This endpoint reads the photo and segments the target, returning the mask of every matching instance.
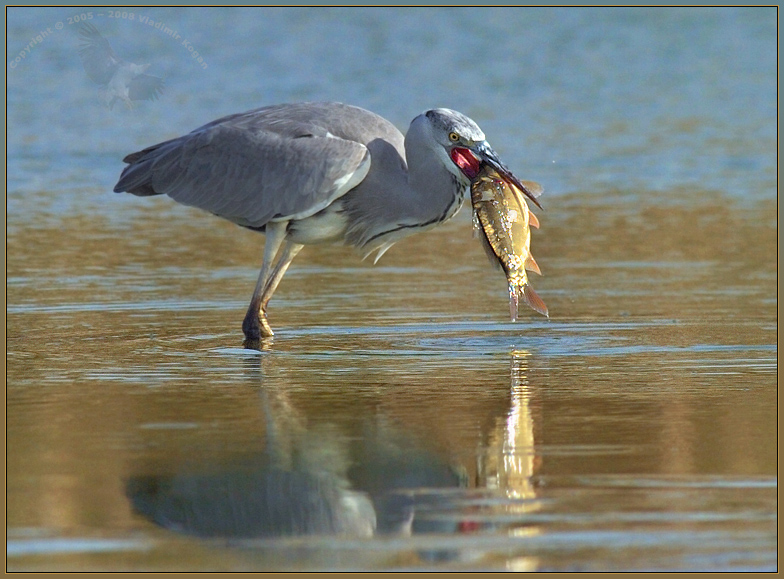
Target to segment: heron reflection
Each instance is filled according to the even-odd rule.
[[[466,482],[446,461],[399,431],[381,416],[366,419],[361,437],[351,439],[329,424],[306,429],[285,400],[262,389],[261,398],[267,421],[267,443],[264,452],[246,453],[227,461],[188,465],[174,474],[132,477],[126,483],[126,492],[135,510],[156,524],[172,530],[201,537],[264,538],[304,535],[338,535],[365,538],[377,534],[408,535],[419,532],[454,531],[456,523],[418,520],[418,507],[431,503],[432,496],[417,492],[423,488],[457,488]]]
[[[470,533],[527,536],[540,532],[528,515],[541,508],[535,483],[538,464],[535,449],[536,389],[529,384],[529,352],[513,352],[505,386],[509,397],[500,396],[489,417],[474,473],[457,466],[429,441],[402,426],[371,397],[367,411],[343,423],[337,414],[331,419],[318,402],[308,414],[305,396],[299,402],[274,364],[265,368],[260,398],[264,421],[264,450],[190,464],[166,475],[136,476],[126,482],[126,492],[135,510],[153,523],[175,531],[201,537],[247,539],[242,545],[260,546],[259,540],[298,536],[360,538],[421,536],[425,549],[416,543],[412,550],[423,562],[474,561],[483,557],[483,552],[469,547],[464,541],[451,541],[457,534]],[[514,558],[514,570],[535,569],[538,561],[529,556]]]

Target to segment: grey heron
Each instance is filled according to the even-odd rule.
[[[143,196],[166,194],[178,202],[203,209],[247,228],[264,233],[266,237],[261,270],[243,325],[245,344],[252,347],[273,335],[266,316],[268,302],[295,256],[306,244],[343,243],[360,248],[367,256],[376,252],[375,262],[396,242],[411,234],[431,228],[451,218],[464,203],[470,183],[483,164],[490,164],[505,178],[514,183],[539,206],[535,198],[500,160],[475,122],[461,113],[445,108],[431,109],[414,118],[405,137],[391,122],[369,111],[345,104],[324,102],[273,105],[219,118],[183,136],[163,142],[124,157],[127,164],[113,191]]]

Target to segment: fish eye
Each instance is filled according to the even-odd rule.
[[[454,131],[449,133],[449,139],[453,142],[457,142],[460,140],[460,136],[455,132]]]

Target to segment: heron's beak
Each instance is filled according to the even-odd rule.
[[[473,150],[474,154],[478,157],[480,163],[485,163],[489,165],[505,180],[512,184],[526,195],[535,205],[541,209],[542,207],[536,199],[535,194],[518,179],[511,171],[511,170],[502,163],[495,152],[486,141],[477,145]]]

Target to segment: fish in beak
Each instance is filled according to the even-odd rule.
[[[548,309],[544,302],[532,288],[526,271],[542,274],[530,251],[531,236],[530,227],[539,227],[538,219],[529,210],[523,195],[496,169],[488,163],[482,166],[471,184],[471,199],[474,212],[474,220],[475,230],[479,235],[490,258],[500,265],[507,277],[510,301],[510,313],[513,321],[517,319],[519,302],[522,302],[543,315],[549,317]]]
[[[538,208],[543,209],[537,199],[542,192],[541,186],[534,182],[522,180],[516,177],[507,166],[502,163],[497,154],[485,140],[471,147],[457,146],[452,148],[450,152],[451,159],[466,177],[472,182],[476,179],[483,167],[488,167],[496,176],[501,178],[511,187],[521,192],[533,202]]]
[[[481,164],[489,165],[495,172],[499,176],[511,186],[515,187],[530,199],[538,208],[543,209],[537,199],[543,190],[538,184],[528,181],[521,180],[514,175],[509,168],[504,165],[500,160],[498,156],[486,141],[484,141],[476,146],[472,151]]]

